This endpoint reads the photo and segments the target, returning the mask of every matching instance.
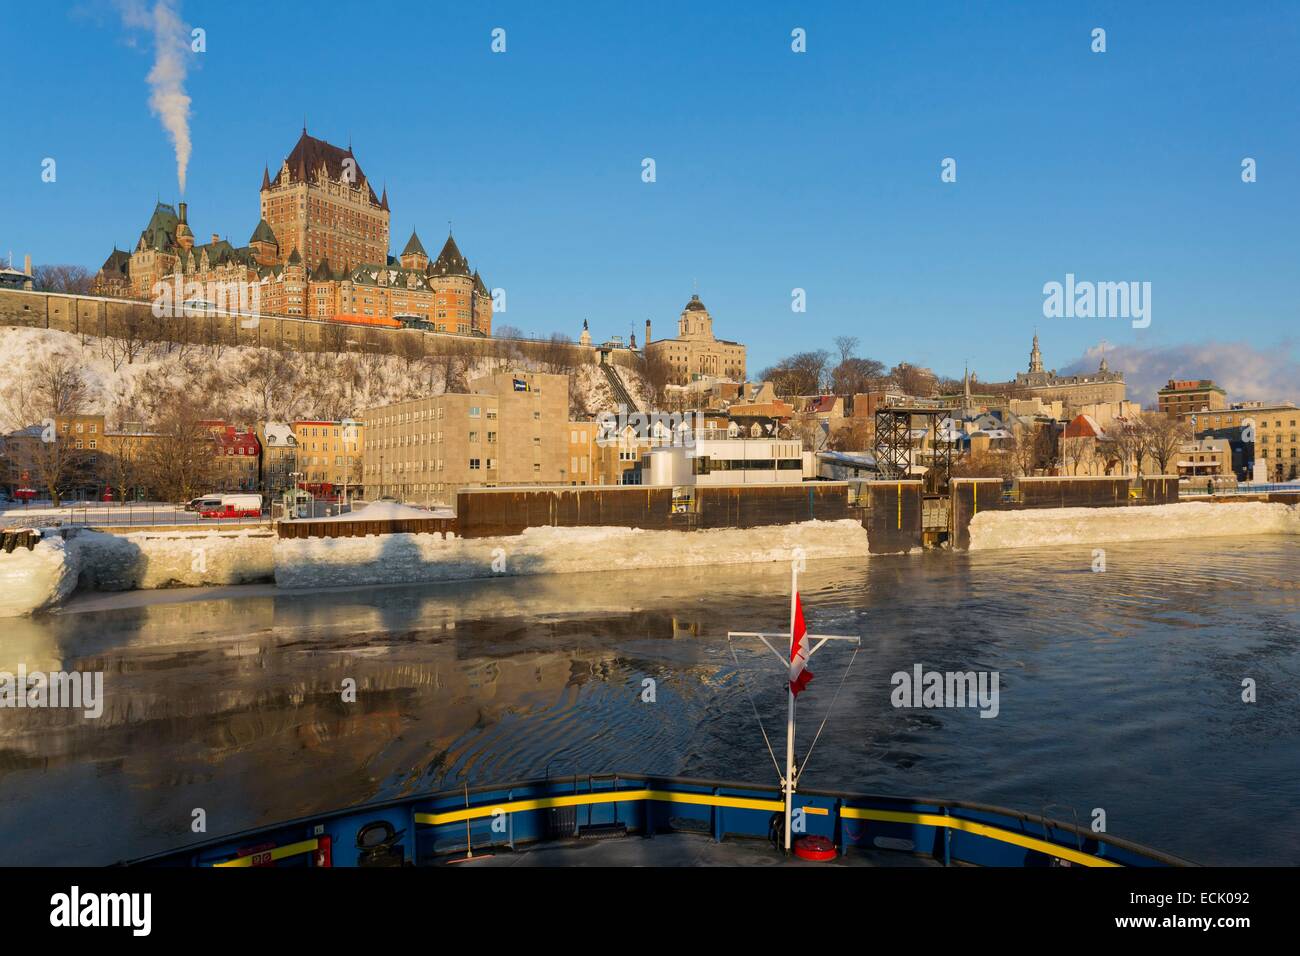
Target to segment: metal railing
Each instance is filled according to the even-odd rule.
[[[197,512],[185,510],[182,506],[159,503],[126,503],[120,504],[98,503],[92,504],[61,506],[56,509],[49,504],[11,505],[0,511],[0,526],[14,528],[90,527],[119,528],[158,526],[174,526],[178,528],[255,527],[272,525],[272,518],[268,513],[256,518],[203,518]]]
[[[1184,482],[1180,487],[1180,497],[1185,498],[1196,496],[1206,497],[1211,496],[1252,495],[1275,493],[1288,493],[1300,496],[1300,483],[1241,483],[1234,485],[1216,485],[1212,491],[1207,489],[1207,482],[1194,480],[1190,482]]]

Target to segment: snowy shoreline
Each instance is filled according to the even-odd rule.
[[[1278,534],[1300,535],[1300,507],[1277,503],[1251,502],[1214,503],[1204,502],[1183,502],[1163,505],[1107,508],[1061,508],[1003,511],[982,511],[973,517],[969,527],[971,551],[1049,547],[1064,545],[1099,545],[1111,543]]]
[[[33,548],[0,555],[0,617],[19,616],[53,608],[73,595],[180,588],[207,588],[257,584],[296,590],[464,580],[493,577],[784,562],[801,552],[808,560],[868,556],[867,532],[853,519],[750,528],[695,531],[653,531],[616,527],[536,527],[515,536],[467,539],[433,533],[331,538],[281,539],[266,529],[142,532],[118,535],[81,529],[64,538],[49,533]],[[980,511],[970,523],[970,550],[993,550],[1275,534],[1300,535],[1300,506],[1257,502],[1212,503],[1196,502],[1143,507]]]
[[[281,539],[275,545],[275,581],[282,588],[447,581],[506,576],[627,570],[790,561],[799,551],[809,560],[867,555],[867,533],[859,522],[849,519],[742,529],[714,529],[702,531],[654,531],[617,527],[535,527],[513,536],[468,539],[427,534],[397,534],[359,538]]]
[[[271,583],[280,589],[308,589],[465,580],[493,577],[790,561],[798,553],[811,560],[867,555],[867,532],[857,521],[842,519],[757,528],[696,531],[651,531],[617,527],[533,528],[515,536],[467,539],[431,533],[332,538],[281,539],[264,529],[238,531],[150,532],[119,535],[86,530],[75,531],[67,540],[48,534],[31,553],[22,549],[1,557],[0,578],[6,586],[0,616],[18,616],[55,607],[77,589],[82,594]]]

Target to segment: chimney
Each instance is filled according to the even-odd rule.
[[[215,233],[211,233],[211,240],[213,244],[214,244],[220,241],[219,234]]]
[[[643,347],[648,346],[651,341],[651,320],[647,319],[645,323],[645,336],[643,342]]]
[[[24,258],[24,273],[28,278],[24,281],[23,286],[24,290],[29,291],[33,290],[31,255],[27,253]]]
[[[183,201],[179,203],[179,223],[187,223],[187,204]]]

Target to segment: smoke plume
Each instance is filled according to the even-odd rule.
[[[120,0],[119,5],[124,23],[130,28],[147,30],[153,35],[154,63],[146,78],[150,88],[149,108],[159,119],[173,144],[176,157],[178,185],[181,193],[185,192],[187,169],[192,149],[189,122],[191,100],[184,88],[190,55],[190,31],[180,16],[175,0],[156,0],[150,8],[139,0]]]

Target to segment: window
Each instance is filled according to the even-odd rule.
[[[470,458],[469,461],[469,466],[470,470],[479,470],[480,466],[480,459],[476,458]]]
[[[479,433],[476,431],[469,431],[469,442],[473,443],[477,443],[479,440]]]
[[[474,418],[480,417],[481,411],[480,406],[470,406],[468,412],[469,417]]]

